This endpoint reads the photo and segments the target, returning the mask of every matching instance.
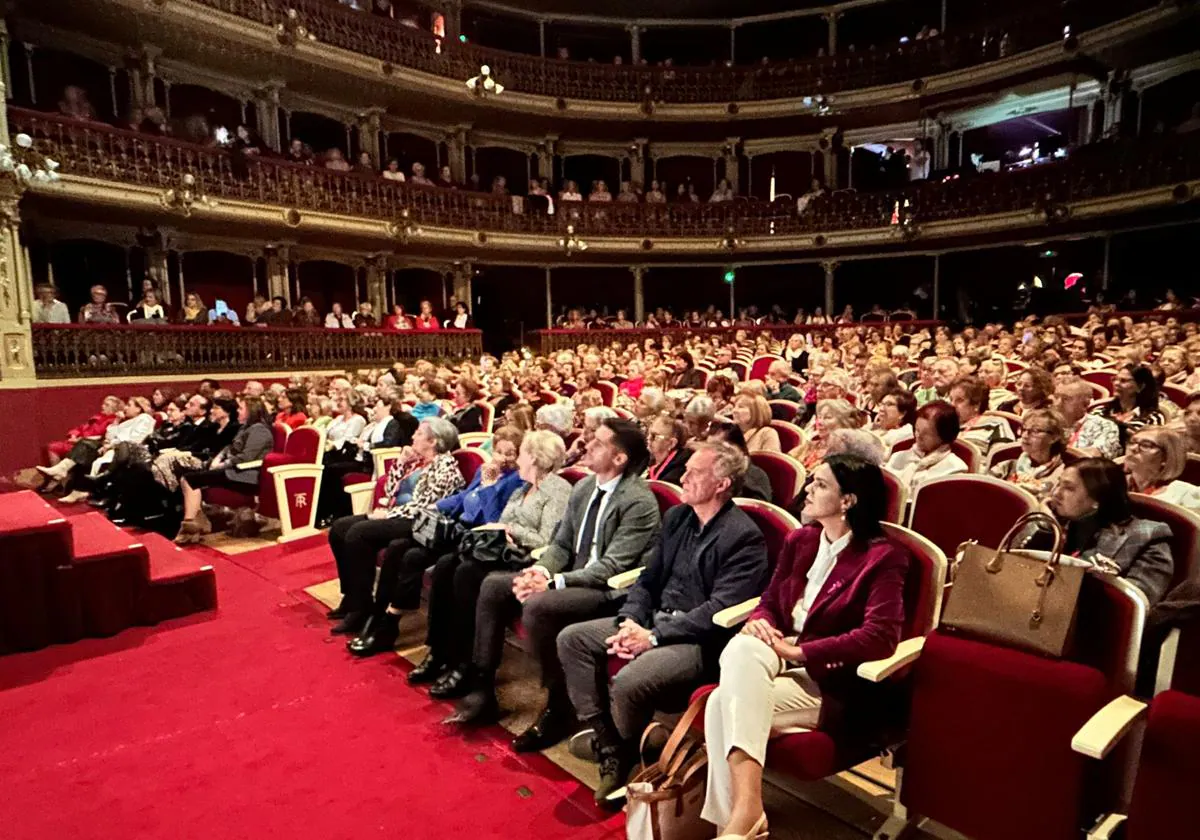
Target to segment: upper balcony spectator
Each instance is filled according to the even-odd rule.
[[[426,186],[433,186],[433,182],[425,176],[425,166],[419,162],[414,162],[412,166],[412,174],[411,183]]]
[[[293,138],[290,142],[289,147],[284,156],[288,162],[304,165],[311,165],[314,161],[314,154],[312,149],[299,138]]]
[[[209,312],[203,301],[198,294],[191,292],[186,295],[184,304],[179,313],[178,322],[184,325],[207,325],[209,321]]]
[[[429,300],[422,300],[420,303],[420,312],[414,320],[414,327],[418,330],[436,330],[442,328],[439,320],[434,316],[432,304]]]
[[[66,304],[57,299],[54,287],[49,284],[39,284],[36,289],[37,297],[32,306],[32,323],[66,324],[71,322],[70,314]]]
[[[356,328],[373,328],[377,326],[377,320],[373,312],[373,304],[369,301],[364,301],[359,304],[358,309],[353,319],[353,323]]]
[[[58,103],[59,112],[66,116],[89,121],[96,119],[96,111],[89,101],[86,91],[79,86],[69,85],[63,89],[62,99]]]
[[[91,301],[80,309],[78,320],[80,324],[120,324],[120,316],[115,306],[107,301],[108,293],[105,286],[97,284],[90,288]]]
[[[142,320],[159,323],[165,322],[167,318],[166,311],[159,301],[157,292],[152,288],[144,290],[143,296],[137,305],[130,310],[126,317],[127,321],[132,322]]]
[[[355,325],[352,317],[348,314],[344,312],[340,303],[334,302],[331,308],[331,312],[325,317],[325,326],[328,328],[337,328],[352,329]]]
[[[401,171],[399,160],[395,158],[390,158],[386,167],[381,174],[384,179],[400,182],[405,182],[406,178],[405,174]]]
[[[335,147],[330,149],[326,153],[324,167],[330,170],[345,172],[351,171],[352,167],[345,159],[341,150]]]

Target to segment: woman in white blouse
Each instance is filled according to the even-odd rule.
[[[336,413],[332,420],[325,429],[327,450],[341,450],[346,443],[356,440],[363,431],[366,424],[365,418],[355,411],[355,406],[347,397],[339,397],[335,403]]]
[[[886,465],[887,469],[896,474],[908,490],[910,499],[920,485],[931,479],[956,474],[969,472],[966,463],[952,452],[951,445],[959,434],[960,425],[957,413],[949,403],[936,399],[921,407],[916,414],[914,446],[893,454]]]
[[[881,398],[878,405],[873,430],[883,443],[886,455],[890,455],[893,448],[899,443],[913,438],[917,409],[916,399],[910,391],[898,389]]]
[[[149,320],[166,321],[166,315],[163,307],[157,297],[157,293],[152,289],[146,289],[142,300],[127,313],[127,321],[131,323],[140,320]]]

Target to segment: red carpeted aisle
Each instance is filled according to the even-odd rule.
[[[311,543],[289,550],[273,548],[232,559],[209,551],[219,586],[219,612],[0,659],[0,778],[4,778],[2,836],[8,840],[44,840],[51,837],[141,839],[288,837],[292,840],[356,840],[360,837],[597,839],[623,836],[621,817],[603,818],[579,784],[543,758],[512,755],[498,731],[464,738],[439,726],[448,709],[407,686],[398,657],[350,661],[339,640],[331,640],[320,608],[297,590],[332,576],[326,548]]]

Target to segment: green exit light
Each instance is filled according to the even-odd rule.
[[[735,281],[735,273],[732,269],[725,272],[724,277],[725,282],[731,284]]]
[[[461,33],[458,37],[460,43],[467,43],[468,39],[466,35]]]

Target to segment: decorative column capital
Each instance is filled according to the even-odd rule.
[[[831,259],[821,260],[820,264],[827,276],[832,276],[841,265],[838,261]]]

